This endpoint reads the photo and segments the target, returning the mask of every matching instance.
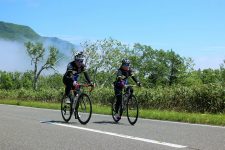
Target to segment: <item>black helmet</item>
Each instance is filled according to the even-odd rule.
[[[130,60],[126,58],[122,60],[122,64],[126,64],[129,65],[130,64]]]
[[[74,56],[74,60],[77,61],[83,61],[85,56],[84,56],[83,52],[79,52]]]

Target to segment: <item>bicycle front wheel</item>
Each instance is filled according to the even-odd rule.
[[[78,97],[77,107],[76,112],[77,118],[81,124],[87,124],[89,121],[91,117],[92,113],[92,104],[90,99],[88,95],[83,93]]]
[[[130,95],[132,96],[128,99],[127,104],[127,117],[130,124],[133,125],[137,122],[139,110],[138,107],[138,102],[135,96],[134,95]]]
[[[63,118],[65,122],[69,122],[70,118],[71,120],[72,112],[72,102],[68,97],[64,96],[63,97],[61,100],[61,110],[62,118]]]

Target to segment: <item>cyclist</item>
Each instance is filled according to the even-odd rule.
[[[131,76],[134,81],[135,81],[138,86],[141,86],[141,84],[136,78],[133,74],[133,72],[130,66],[130,62],[128,58],[127,60],[126,58],[122,60],[122,64],[118,70],[117,73],[116,81],[114,83],[114,89],[116,98],[116,102],[115,111],[116,113],[114,117],[119,120],[120,118],[120,114],[119,116],[118,111],[122,101],[122,91],[124,87],[124,86],[128,84],[128,77],[130,77]],[[132,94],[133,90],[132,87],[129,87]]]
[[[74,61],[70,62],[67,66],[67,68],[66,72],[63,77],[63,82],[65,85],[65,95],[69,98],[71,95],[70,96],[70,91],[74,86],[75,88],[79,86],[77,82],[78,78],[79,78],[79,74],[83,72],[86,80],[92,86],[94,86],[93,82],[91,81],[87,72],[86,71],[86,67],[83,62],[85,57],[83,53],[84,52],[80,52],[74,56]],[[65,102],[69,103],[70,101],[68,98],[67,101]]]

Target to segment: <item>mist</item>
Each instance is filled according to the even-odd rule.
[[[23,72],[32,69],[31,62],[28,55],[26,54],[26,50],[24,44],[22,43],[11,41],[0,40],[0,70],[5,71],[9,71],[13,72],[16,71]]]
[[[1,71],[14,72],[16,71],[21,72],[25,72],[29,70],[33,70],[33,66],[34,67],[31,63],[31,59],[28,55],[26,51],[26,46],[25,48],[24,43],[22,43],[14,41],[8,41],[0,39],[0,69]],[[42,73],[42,75],[46,75],[51,74],[56,72],[62,74],[65,72],[67,64],[71,61],[71,58],[67,55],[69,55],[69,51],[66,55],[63,53],[64,54],[63,59],[61,59],[55,68],[57,70],[44,70]],[[48,54],[48,50],[47,52],[48,46],[46,49],[45,58]],[[39,67],[44,64],[39,63],[41,64],[38,64]],[[59,52],[62,54],[62,51]]]

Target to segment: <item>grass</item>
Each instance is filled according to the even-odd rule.
[[[205,124],[214,125],[225,126],[225,114],[210,114],[192,113],[181,112],[162,110],[140,110],[140,117],[150,119],[164,120],[173,121],[183,122],[192,123]]]
[[[60,104],[58,103],[51,103],[43,102],[35,101],[31,101],[15,100],[9,100],[5,99],[7,100],[0,100],[0,104],[5,104],[14,105],[23,106],[32,107],[39,108],[54,109],[60,109]]]
[[[139,117],[149,119],[166,120],[171,121],[186,122],[190,123],[207,124],[214,125],[225,126],[225,114],[206,114],[194,113],[178,112],[174,111],[158,110],[150,110],[143,109],[139,110]],[[60,103],[51,103],[35,101],[11,100],[4,99],[6,100],[0,100],[0,104],[6,104],[24,106],[40,108],[55,109],[60,109]],[[111,113],[111,108],[108,106],[99,105],[97,104],[93,104],[93,113],[102,114],[106,114],[110,115]]]

